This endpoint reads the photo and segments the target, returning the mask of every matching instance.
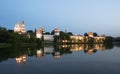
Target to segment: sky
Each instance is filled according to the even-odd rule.
[[[30,30],[39,29],[40,27],[44,27],[46,32],[51,32],[54,28],[58,28],[63,31],[67,30],[69,32],[73,32],[74,34],[78,34],[82,35],[86,32],[95,32],[99,34],[97,35],[105,34],[108,36],[120,36],[120,0],[0,0],[0,26],[5,27],[8,29],[14,29],[14,26],[16,22],[22,23],[22,20],[24,20],[26,30]]]

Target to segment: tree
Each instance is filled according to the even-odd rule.
[[[97,33],[93,33],[93,36],[98,36],[98,34]]]
[[[84,33],[84,36],[88,36],[88,34],[86,33]]]
[[[90,37],[88,37],[88,42],[89,44],[93,44],[94,42],[94,38]]]
[[[27,33],[32,34],[34,33],[33,30],[28,30]]]
[[[0,30],[5,31],[7,31],[7,29],[3,27],[0,27]]]
[[[104,43],[113,43],[113,40],[114,38],[110,36],[106,36],[108,37],[105,37],[105,39]]]
[[[0,43],[8,42],[10,36],[7,30],[5,29],[7,28],[1,27],[0,28]]]
[[[66,34],[73,35],[73,33],[71,32],[69,32]]]
[[[15,31],[10,29],[8,31],[9,33],[13,33]]]
[[[70,35],[69,34],[62,31],[60,31],[60,39],[63,40],[70,40]]]
[[[47,34],[50,35],[50,32],[46,32],[43,34]]]
[[[51,34],[54,35],[54,30],[52,30]]]

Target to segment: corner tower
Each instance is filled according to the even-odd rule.
[[[55,28],[54,30],[54,34],[55,36],[59,36],[60,35],[60,31],[59,28]]]

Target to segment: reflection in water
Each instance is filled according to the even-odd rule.
[[[18,63],[18,64],[23,62],[25,65],[26,61],[26,55],[25,54],[21,56],[15,58],[17,63]]]
[[[58,59],[59,57],[60,59],[60,52],[55,52],[54,58]]]
[[[105,49],[105,48],[104,44],[93,44],[95,45],[91,44],[89,45],[85,45],[85,47],[84,52],[90,54],[92,54],[98,51],[99,50],[104,51]]]
[[[73,44],[75,45],[71,45],[71,49],[69,50],[74,51],[79,51],[84,50],[84,44]]]
[[[69,50],[73,52],[78,51],[84,51],[86,54],[86,51],[89,55],[90,54],[94,53],[98,50],[104,51],[105,49],[105,48],[104,44],[76,44],[72,45],[67,45],[69,46],[65,45],[61,45],[60,48],[64,49],[62,48],[66,49],[64,48],[69,48]]]
[[[55,57],[53,58],[60,58],[61,55],[66,54],[71,54],[72,52],[79,51],[84,51],[85,53],[92,54],[98,51],[99,50],[104,51],[105,49],[105,45],[103,44],[88,44],[90,45],[86,44],[75,44],[71,45],[56,45],[53,47],[51,46],[45,47],[42,49],[36,51],[37,53],[37,57],[40,58],[46,54],[51,54]]]
[[[19,48],[4,49],[0,49],[0,62],[3,62],[1,61],[6,60],[10,58],[15,58],[16,62],[19,63],[26,63],[26,56],[31,56],[29,57],[33,56],[36,56],[38,58],[45,58],[47,54],[48,55],[51,55],[56,59],[63,57],[61,56],[67,54],[72,54],[74,52],[82,52],[82,51],[88,54],[92,54],[97,52],[98,50],[103,51],[108,50],[113,48],[113,45],[96,44],[73,44],[71,45],[58,45],[43,47],[39,48],[33,47],[27,47],[23,48],[22,46],[22,48],[18,47]]]
[[[37,50],[37,57],[40,58],[44,56],[43,53],[44,52],[40,49],[41,50]]]
[[[59,45],[49,46],[41,47],[43,46],[37,47],[30,47],[28,46],[24,47],[10,48],[4,49],[6,48],[0,49],[0,73],[2,74],[6,74],[10,73],[15,74],[29,74],[40,73],[45,74],[49,73],[56,74],[62,74],[66,73],[71,74],[76,73],[81,74],[79,73],[86,74],[119,74],[120,72],[119,67],[120,63],[119,56],[120,56],[119,51],[120,53],[119,47],[116,47],[116,45],[113,49],[113,45],[109,44],[89,44],[75,44],[71,45]]]

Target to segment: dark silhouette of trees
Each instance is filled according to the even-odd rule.
[[[116,42],[120,43],[120,37],[116,37],[118,38],[114,38],[114,42]]]
[[[73,33],[71,32],[69,32],[66,34],[73,35]]]
[[[28,30],[27,33],[32,34],[34,33],[33,30]]]
[[[50,32],[45,32],[44,34],[50,35]]]
[[[6,28],[2,27],[0,27],[0,43],[3,43],[8,42],[8,41],[10,37],[10,36]]]
[[[54,35],[54,30],[52,30],[51,35]]]
[[[94,35],[95,37],[99,35],[97,33],[93,33],[93,37]]]
[[[110,36],[106,36],[108,37],[105,37],[104,43],[113,43],[113,40],[114,38]]]
[[[94,42],[94,38],[90,37],[88,37],[88,42],[89,44],[93,44]]]
[[[86,33],[84,33],[84,36],[88,36],[88,34]]]
[[[13,33],[15,31],[10,29],[8,31],[9,33]]]

